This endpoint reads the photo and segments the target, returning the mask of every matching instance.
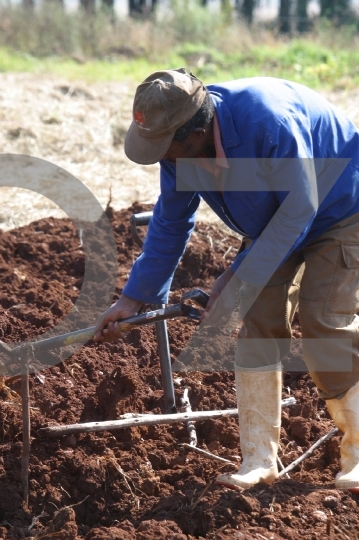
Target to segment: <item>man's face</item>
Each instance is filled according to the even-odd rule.
[[[202,156],[207,153],[208,146],[210,141],[209,132],[203,128],[198,128],[186,138],[184,142],[172,141],[171,145],[162,159],[166,160],[171,163],[175,164],[177,159],[193,159]]]

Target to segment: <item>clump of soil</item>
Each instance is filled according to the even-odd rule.
[[[181,424],[128,428],[123,430],[50,439],[40,438],[38,429],[51,424],[111,420],[126,412],[162,412],[164,408],[156,341],[152,326],[133,329],[125,339],[112,344],[88,344],[62,363],[58,351],[49,352],[59,364],[30,376],[32,428],[32,443],[30,463],[30,496],[28,509],[22,502],[19,476],[22,447],[22,427],[18,380],[7,380],[8,388],[0,388],[0,540],[16,540],[28,537],[97,540],[118,540],[164,538],[179,540],[199,538],[218,539],[294,539],[351,538],[359,531],[358,495],[334,489],[333,479],[339,468],[339,435],[332,438],[286,477],[269,485],[262,484],[240,493],[216,486],[212,482],[218,472],[232,469],[178,446],[189,439],[186,426]],[[0,339],[9,343],[35,337],[57,324],[73,307],[82,285],[84,261],[76,231],[69,221],[51,218],[34,222],[25,227],[0,234]],[[285,466],[290,463],[333,426],[323,401],[319,399],[314,384],[307,373],[288,373],[284,375],[283,396],[295,395],[297,405],[283,410],[280,456]],[[174,373],[178,410],[184,389],[188,387],[193,410],[223,409],[236,407],[233,374],[230,370],[236,340],[227,335],[209,349],[196,344],[198,366],[206,366],[211,355],[212,368]],[[209,292],[214,279],[229,265],[239,246],[239,241],[209,225],[198,225],[174,278],[170,301],[176,302],[184,291],[199,287]],[[216,454],[236,461],[240,455],[239,430],[235,418],[196,422],[199,446]],[[132,263],[140,251],[131,238],[128,219],[132,213],[147,209],[139,204],[127,210],[109,213],[117,242],[119,266],[116,297],[121,293]],[[171,354],[176,358],[195,330],[195,324],[187,320],[175,320],[168,323]],[[224,354],[228,360],[228,371],[212,369]],[[295,321],[296,336],[300,336],[300,329]]]

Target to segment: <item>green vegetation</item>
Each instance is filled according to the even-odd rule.
[[[343,50],[333,51],[325,47],[319,47],[309,42],[295,41],[288,44],[279,43],[271,46],[253,46],[245,52],[229,54],[222,54],[215,50],[198,47],[197,52],[191,55],[183,52],[183,48],[188,51],[189,46],[176,48],[167,56],[168,61],[153,61],[144,57],[132,59],[121,58],[101,59],[89,59],[81,63],[71,58],[59,57],[37,58],[28,54],[0,48],[0,72],[32,72],[40,74],[51,74],[63,76],[71,80],[102,81],[129,79],[137,82],[144,79],[152,70],[183,66],[192,71],[206,83],[255,76],[274,76],[296,81],[314,88],[323,87],[338,89],[351,89],[359,84],[359,50]]]
[[[161,17],[145,20],[126,19],[114,21],[109,14],[102,12],[93,17],[82,12],[68,13],[52,4],[50,10],[44,6],[36,11],[27,11],[21,8],[0,7],[0,71],[34,72],[41,74],[56,74],[73,80],[102,81],[129,79],[137,82],[143,79],[151,70],[183,66],[194,72],[207,83],[215,81],[254,76],[274,76],[297,81],[312,87],[320,87],[349,89],[359,84],[359,36],[356,24],[334,28],[329,22],[317,22],[311,33],[289,39],[278,36],[271,28],[253,26],[251,30],[229,13],[214,14],[198,5],[195,0],[173,0],[171,10]]]

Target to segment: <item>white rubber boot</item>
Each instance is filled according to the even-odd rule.
[[[216,483],[234,489],[238,488],[245,489],[249,488],[260,482],[271,482],[278,477],[278,472],[276,459],[279,441],[281,418],[281,363],[267,367],[267,371],[235,371],[236,381],[237,403],[239,414],[240,438],[242,457],[242,464],[238,472],[234,474],[223,474],[216,478]]]
[[[357,488],[353,490],[358,492],[359,486],[359,382],[348,390],[343,398],[326,400],[326,404],[335,424],[344,434],[341,444],[341,471],[336,475],[335,484],[338,489],[350,489]]]

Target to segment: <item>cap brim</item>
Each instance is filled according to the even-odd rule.
[[[126,136],[125,140],[124,149],[127,157],[136,163],[144,165],[154,164],[161,160],[167,151],[174,137],[174,133],[158,138],[147,138],[139,135],[135,122],[132,122]]]

